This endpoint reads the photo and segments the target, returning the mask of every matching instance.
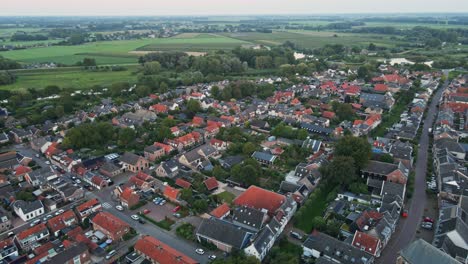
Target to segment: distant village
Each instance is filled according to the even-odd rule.
[[[422,132],[432,134],[428,163],[431,168],[427,176],[427,191],[436,193],[440,211],[431,227],[434,237],[432,245],[420,238],[398,254],[398,263],[412,263],[411,258],[423,252],[439,263],[466,263],[468,254],[465,192],[468,188],[466,164],[468,117],[468,99],[467,76],[456,77],[442,92],[435,123],[429,131],[422,131],[425,115],[434,95],[440,91],[442,72],[411,72],[403,67],[380,65],[378,74],[369,81],[359,80],[349,82],[347,76],[355,73],[330,69],[310,76],[297,76],[301,83],[283,87],[283,77],[258,78],[254,83],[275,85],[274,94],[264,99],[256,97],[225,101],[215,99],[211,91],[215,85],[221,92],[231,81],[184,86],[163,94],[150,94],[137,100],[117,104],[109,97],[98,104],[61,118],[56,122],[48,121],[40,125],[29,125],[2,108],[0,113],[7,129],[0,135],[0,143],[6,151],[0,154],[0,227],[1,233],[0,263],[109,263],[119,259],[128,263],[203,263],[240,251],[261,261],[266,258],[274,244],[284,237],[303,248],[303,262],[314,260],[318,263],[375,263],[383,254],[402,218],[411,213],[405,203],[412,195],[418,140]],[[295,216],[322,182],[321,167],[332,162],[335,142],[349,136],[364,137],[372,147],[372,157],[359,174],[365,183],[365,192],[338,192],[327,203],[321,218],[339,225],[336,237],[314,229],[310,234],[295,227]],[[132,151],[115,151],[118,146],[108,145],[96,156],[90,148],[68,148],[67,134],[82,125],[99,123],[103,116],[111,127],[138,131],[149,124],[163,122],[169,124],[170,136],[147,145],[144,136],[135,138],[140,149]],[[412,95],[407,104],[399,106],[403,94]],[[192,113],[186,112],[190,104],[195,104],[200,111]],[[396,122],[387,122],[397,112]],[[91,135],[82,134],[83,139]]]

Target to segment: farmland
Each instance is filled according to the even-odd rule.
[[[50,85],[55,85],[63,88],[78,89],[88,89],[94,85],[107,86],[116,82],[135,82],[137,77],[134,73],[136,66],[126,66],[127,70],[114,72],[110,71],[105,72],[97,71],[89,71],[83,70],[78,67],[62,68],[42,70],[20,70],[16,72],[17,80],[14,84],[1,86],[1,89],[8,90],[13,90],[21,88],[43,88]]]

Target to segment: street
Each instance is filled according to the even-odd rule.
[[[437,106],[444,90],[448,83],[448,81],[446,81],[443,87],[439,88],[434,95],[425,119],[423,123],[422,133],[419,142],[419,146],[417,160],[414,168],[415,172],[415,181],[414,192],[410,204],[408,212],[408,217],[405,219],[401,219],[394,234],[382,253],[380,258],[377,259],[377,263],[387,264],[388,263],[395,263],[399,252],[414,240],[418,226],[423,216],[424,210],[426,206],[426,177],[429,140],[428,128],[431,128],[437,113]]]

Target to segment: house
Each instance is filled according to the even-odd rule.
[[[106,235],[106,236],[114,241],[118,241],[122,239],[124,235],[130,232],[130,226],[125,221],[121,220],[117,217],[107,212],[100,212],[94,216],[91,221],[93,226],[93,230],[100,231]]]
[[[11,263],[19,256],[19,251],[15,243],[13,238],[7,238],[5,239],[0,241],[0,262]]]
[[[286,203],[286,197],[283,195],[252,185],[245,191],[236,198],[233,203],[238,206],[244,206],[254,208],[258,210],[267,210],[270,215],[273,215],[282,205]]]
[[[149,175],[141,171],[140,171],[135,175],[134,175],[130,178],[128,182],[132,183],[142,191],[145,192],[149,191],[153,191],[153,188],[155,184],[156,179]]]
[[[3,232],[11,229],[12,225],[12,223],[10,219],[10,216],[6,210],[2,208],[0,208],[0,232]]]
[[[76,216],[72,210],[68,210],[63,213],[58,215],[59,216],[55,216],[47,221],[47,226],[50,230],[51,234],[57,237],[59,236],[61,231],[66,228],[76,224],[78,224],[78,220]]]
[[[233,223],[245,229],[249,230],[253,232],[257,232],[262,228],[267,216],[265,211],[260,210],[244,206],[239,206],[241,207],[236,207],[233,211],[232,219]]]
[[[156,175],[159,177],[164,177],[173,178],[178,175],[179,171],[179,164],[173,160],[167,160],[169,161],[161,162],[158,167],[157,165],[156,171]]]
[[[12,135],[15,142],[16,143],[22,143],[26,141],[31,141],[33,136],[33,134],[31,130],[30,129],[14,128],[10,131],[11,136]]]
[[[3,133],[0,133],[0,144],[5,144],[9,142],[9,138],[7,134],[5,132],[1,132]]]
[[[140,156],[133,153],[127,152],[125,152],[121,158],[120,159],[120,160],[123,164],[124,171],[127,170],[127,171],[136,172],[147,169],[149,167],[149,163],[148,160],[143,157]]]
[[[17,244],[18,244],[21,249],[26,250],[36,246],[39,241],[47,239],[50,235],[50,234],[47,227],[46,227],[45,223],[39,223],[39,224],[24,230],[15,235],[15,240]]]
[[[158,159],[165,155],[165,150],[161,147],[153,145],[151,145],[144,148],[144,157],[148,160],[153,162]]]
[[[233,166],[238,164],[242,164],[243,160],[244,160],[243,156],[239,155],[235,155],[237,156],[228,156],[219,160],[220,163],[223,168],[228,169],[232,168]]]
[[[312,140],[309,136],[307,139],[303,141],[302,148],[304,148],[312,151],[312,153],[316,153],[320,150],[322,145],[322,141],[313,139]]]
[[[230,210],[231,210],[227,203],[224,203],[222,204],[216,208],[212,210],[209,214],[213,217],[220,219],[222,219],[230,215]]]
[[[120,195],[120,202],[122,205],[123,206],[127,208],[131,208],[139,203],[140,199],[140,195],[130,188],[126,187]]]
[[[99,172],[104,175],[111,178],[116,176],[122,173],[123,171],[124,170],[111,162],[106,162],[99,168]]]
[[[63,251],[59,251],[59,253],[55,255],[50,257],[46,260],[40,263],[49,264],[61,263],[66,264],[77,264],[75,263],[86,264],[91,263],[91,255],[89,252],[88,246],[84,243],[74,243],[74,244],[66,246]]]
[[[172,187],[170,186],[166,186],[163,193],[164,197],[165,197],[171,201],[174,202],[178,203],[179,201],[180,194],[180,190]]]
[[[56,172],[50,167],[45,167],[38,170],[33,171],[25,173],[24,179],[30,184],[35,187],[37,187],[45,184],[50,181],[55,179],[59,177],[58,176]]]
[[[19,165],[15,170],[15,176],[17,180],[21,182],[25,180],[24,179],[25,174],[32,172],[32,170],[31,168],[27,166]]]
[[[357,248],[368,253],[377,258],[380,257],[380,254],[383,246],[379,238],[369,235],[360,231],[356,231],[355,233],[351,244]]]
[[[175,182],[176,185],[184,189],[190,189],[191,187],[191,183],[187,181],[180,178],[177,178]]]
[[[218,182],[215,177],[210,177],[202,182],[204,183],[204,184],[208,191],[210,191],[210,192],[218,188]]]
[[[75,211],[80,219],[82,221],[92,215],[102,211],[102,206],[98,199],[94,198],[79,205],[75,207]]]
[[[378,179],[378,180],[394,182],[402,184],[406,184],[408,177],[409,173],[409,169],[405,167],[402,163],[394,164],[372,160],[368,162],[365,168],[361,169],[362,176],[363,178]]]
[[[339,263],[348,264],[353,262],[363,264],[370,264],[374,263],[374,257],[366,252],[351,245],[347,243],[341,241],[335,238],[320,232],[314,231],[305,241],[302,245],[303,251],[303,255],[307,257],[312,257],[316,259],[322,257],[326,258],[330,260],[334,263]]]
[[[156,104],[151,106],[150,105],[149,110],[153,111],[158,114],[165,113],[167,113],[169,109],[168,108],[166,105],[162,104]]]
[[[215,218],[211,218],[209,219],[204,219],[198,228],[196,232],[197,240],[201,243],[205,242],[210,243],[217,247],[220,250],[228,253],[235,249],[243,249],[250,242],[249,240],[252,235],[253,234],[242,229],[231,223]]]
[[[21,200],[16,200],[16,201],[12,203],[12,205],[13,209],[18,216],[25,222],[35,218],[44,214],[45,212],[44,206],[40,200],[37,200],[30,202],[25,201]]]
[[[260,151],[256,151],[250,156],[262,164],[269,166],[273,164],[277,157],[277,156],[271,154],[271,153]]]
[[[12,169],[19,165],[19,162],[15,151],[8,151],[10,152],[5,152],[0,154],[0,171],[7,169],[11,170]]]
[[[163,149],[164,149],[165,155],[168,155],[169,154],[174,150],[173,147],[167,144],[157,142],[156,141],[153,145],[157,147],[159,147]]]
[[[179,150],[180,151],[185,148],[187,148],[203,142],[203,138],[202,138],[200,133],[199,133],[195,131],[192,132],[187,134],[168,141],[169,145]]]
[[[173,264],[197,264],[198,262],[192,259],[184,254],[153,237],[147,236],[142,236],[136,243],[134,247],[135,252],[139,254],[150,263]]]
[[[449,255],[440,250],[428,243],[423,239],[419,238],[411,243],[399,252],[396,262],[398,264],[438,264],[442,263],[447,264],[459,264],[460,262],[453,258]]]
[[[228,145],[228,143],[224,141],[217,139],[214,138],[210,140],[209,144],[214,147],[217,151],[223,151],[227,149]]]

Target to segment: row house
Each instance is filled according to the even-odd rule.
[[[82,222],[83,221],[92,215],[102,211],[102,206],[98,199],[94,198],[79,205],[75,207],[75,211]]]
[[[24,250],[28,250],[37,246],[39,242],[48,239],[50,235],[49,231],[45,223],[41,223],[37,225],[36,225],[18,233],[14,238],[19,247]]]
[[[141,171],[146,169],[149,167],[149,163],[147,159],[143,157],[130,152],[125,152],[120,159],[123,165],[124,170],[128,171],[135,172]]]
[[[118,241],[122,240],[124,235],[130,232],[130,225],[124,221],[113,215],[109,213],[105,212],[100,212],[93,217],[91,221],[93,226],[93,230],[100,231],[106,235],[106,236],[114,241]]]
[[[187,148],[203,142],[203,138],[202,138],[200,133],[194,131],[183,136],[181,136],[171,140],[168,140],[168,144],[177,149],[180,151],[185,148]]]
[[[63,213],[48,220],[46,224],[50,231],[53,236],[58,237],[59,237],[61,231],[68,227],[78,224],[78,220],[75,214],[72,210],[68,210]]]
[[[144,157],[148,160],[152,162],[153,162],[165,155],[165,151],[164,148],[158,146],[152,145],[151,145],[144,148]]]

